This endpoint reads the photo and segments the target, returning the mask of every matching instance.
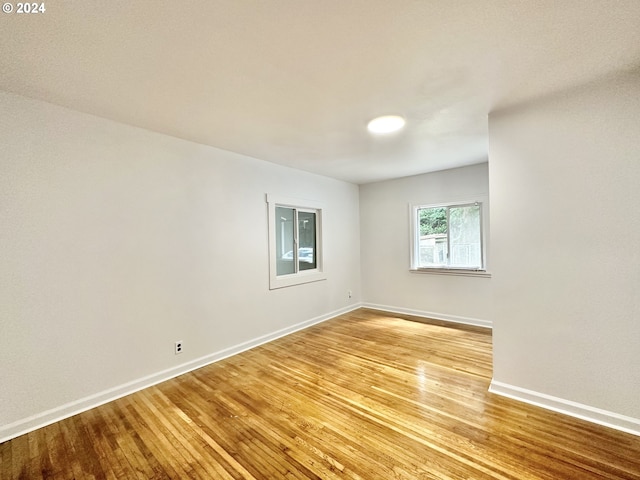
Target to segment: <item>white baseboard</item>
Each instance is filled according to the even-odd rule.
[[[414,316],[419,317],[450,322],[483,327],[488,328],[492,328],[492,321],[479,319],[459,316],[432,312],[418,310],[392,306],[367,303],[363,303],[362,306],[364,308]]]
[[[74,401],[0,427],[0,443],[104,404],[194,370],[237,354],[311,326],[357,309],[362,306],[358,303],[299,323],[213,353],[174,367]]]
[[[564,399],[496,381],[492,379],[489,389],[490,392],[516,400],[594,423],[635,435],[640,436],[640,419],[633,418]]]

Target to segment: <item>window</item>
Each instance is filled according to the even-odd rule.
[[[268,195],[267,199],[269,211],[270,286],[273,289],[326,279],[322,266],[322,252],[321,231],[322,209],[318,203],[294,199],[279,198]]]
[[[443,273],[450,271],[451,273],[482,272],[486,269],[484,232],[483,223],[483,202],[473,201],[453,204],[421,205],[411,207],[412,241],[411,269],[418,271],[437,271]]]

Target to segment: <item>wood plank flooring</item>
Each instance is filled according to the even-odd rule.
[[[358,310],[17,438],[0,445],[0,479],[366,479],[640,479],[640,438],[493,395],[487,392],[491,376],[491,335],[482,329],[458,328],[413,322],[372,311]]]

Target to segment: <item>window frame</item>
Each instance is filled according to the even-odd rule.
[[[268,232],[269,238],[268,242],[269,254],[269,289],[272,290],[297,285],[326,280],[323,261],[323,241],[322,228],[324,212],[323,204],[316,201],[267,194],[268,216]],[[278,229],[276,223],[277,219],[276,210],[277,206],[294,210],[294,240],[293,255],[294,273],[277,275],[277,239]],[[298,262],[298,212],[315,213],[315,229],[316,243],[315,248],[316,268],[300,270]]]
[[[417,203],[409,205],[410,239],[410,272],[415,273],[421,273],[468,276],[490,277],[488,266],[487,231],[488,233],[488,198],[485,196],[479,196],[474,198],[448,202],[432,203]],[[463,207],[468,206],[478,204],[480,207],[480,228],[481,258],[482,264],[480,268],[474,268],[450,266],[419,266],[419,251],[420,245],[419,234],[420,230],[419,225],[418,209]],[[447,245],[450,245],[449,231],[447,229]]]

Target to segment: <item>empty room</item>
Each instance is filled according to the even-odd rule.
[[[640,218],[636,207],[640,202],[640,0],[195,0],[190,2],[53,0],[33,3],[3,2],[0,26],[0,480],[37,479],[640,479]]]

